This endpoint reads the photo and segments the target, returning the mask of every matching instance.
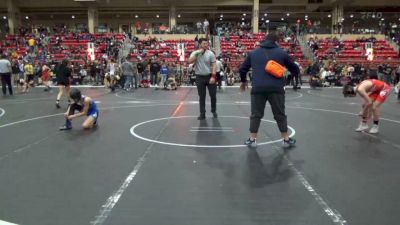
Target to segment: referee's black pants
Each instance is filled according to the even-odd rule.
[[[271,107],[274,118],[277,123],[279,129],[282,134],[288,131],[287,124],[287,117],[285,113],[285,93],[251,93],[251,105],[250,128],[250,133],[258,133],[259,127],[264,114],[266,103],[268,101]]]
[[[13,95],[13,93],[11,81],[11,73],[0,73],[1,81],[2,85],[2,89],[3,95],[6,95],[7,86],[8,86],[8,90],[10,95]]]
[[[211,77],[211,75],[205,75],[207,76],[201,75],[196,75],[196,84],[198,92],[199,97],[200,113],[201,114],[205,114],[206,112],[205,106],[206,92],[207,87],[208,89],[211,101],[211,112],[214,113],[216,112],[216,95],[217,87],[216,83],[212,84],[208,83]]]

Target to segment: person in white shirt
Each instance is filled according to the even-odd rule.
[[[196,76],[195,77],[194,64],[192,63],[188,65],[187,70],[187,74],[189,78],[189,83],[191,86],[195,86]]]
[[[202,26],[202,22],[200,21],[198,21],[196,25],[197,29],[197,33],[200,34],[201,32]]]
[[[80,83],[83,84],[83,82],[86,78],[87,76],[87,72],[84,67],[81,67],[80,72],[79,70],[80,78]]]
[[[204,34],[208,34],[209,23],[207,19],[205,19],[203,23],[203,28]]]
[[[13,91],[11,83],[11,74],[12,70],[10,61],[8,60],[6,55],[4,54],[3,53],[0,57],[0,75],[2,86],[2,91],[4,96],[6,96],[6,86],[8,86],[9,94],[10,95],[12,96],[13,95]]]
[[[322,80],[326,80],[325,79],[328,75],[328,71],[324,68],[321,68],[320,73],[320,77]]]
[[[117,78],[116,73],[117,66],[114,60],[115,59],[111,59],[108,65],[107,66],[107,70],[108,72],[105,77],[105,84],[109,84],[107,85],[111,90],[113,93],[115,90],[115,86]]]
[[[218,55],[216,62],[216,75],[218,88],[221,89],[222,79],[221,79],[223,75],[223,65],[221,61],[221,57],[219,56]]]

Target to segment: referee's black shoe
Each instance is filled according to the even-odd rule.
[[[206,115],[202,113],[203,114],[201,114],[196,118],[199,120],[203,120],[207,117],[204,116]]]

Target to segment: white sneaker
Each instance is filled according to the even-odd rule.
[[[379,126],[375,124],[373,126],[372,124],[371,130],[370,128],[369,133],[374,134],[379,133]]]
[[[360,132],[368,129],[369,127],[367,123],[363,123],[361,122],[358,127],[358,128],[355,129],[356,132]]]

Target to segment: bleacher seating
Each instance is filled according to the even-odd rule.
[[[195,49],[195,42],[192,40],[164,40],[159,42],[153,43],[153,46],[144,44],[147,41],[141,41],[136,42],[136,46],[143,46],[143,49],[139,49],[137,53],[131,53],[130,55],[133,60],[137,60],[138,56],[143,60],[146,60],[154,56],[158,56],[159,60],[169,62],[176,62],[179,60],[179,56],[177,48],[177,43],[183,43],[185,47],[185,58],[188,59],[190,55]],[[164,55],[164,53],[168,53],[168,56]],[[146,49],[146,52],[143,50]]]
[[[244,35],[241,39],[240,36],[236,36],[230,35],[229,40],[221,39],[221,52],[226,54],[230,56],[230,63],[231,67],[235,68],[239,67],[244,60],[243,54],[249,52],[257,47],[256,43],[265,40],[265,33],[259,33],[257,34],[253,34],[253,38],[249,38]],[[293,48],[292,43],[288,42],[280,42],[279,44],[281,48],[290,50],[289,55],[291,55],[293,59],[300,63],[304,67],[309,66],[309,61],[305,59],[303,52],[298,44],[294,44]],[[237,44],[240,44],[241,47],[237,47]]]
[[[374,59],[373,61],[368,61],[366,55],[365,44],[368,40],[344,40],[341,42],[337,41],[339,40],[329,39],[318,40],[318,49],[315,53],[316,57],[320,59],[331,58],[335,58],[337,62],[344,63],[353,63],[376,64],[384,63],[394,64],[399,63],[400,59],[397,52],[393,48],[387,41],[383,40],[376,40],[373,45]]]
[[[67,56],[72,60],[80,60],[84,61],[87,57],[88,42],[94,42],[96,46],[95,53],[96,58],[100,58],[107,50],[107,39],[114,38],[118,42],[122,42],[125,37],[123,34],[114,34],[104,33],[102,34],[67,34],[69,35],[61,34],[56,34],[49,37],[49,42],[47,46],[49,57],[52,60],[58,61],[63,59]],[[23,36],[13,35],[7,35],[4,40],[5,41],[0,42],[0,52],[14,52],[23,57],[28,53],[28,48],[26,42],[32,35]],[[56,41],[58,37],[60,41]],[[61,49],[57,47],[62,47]]]

